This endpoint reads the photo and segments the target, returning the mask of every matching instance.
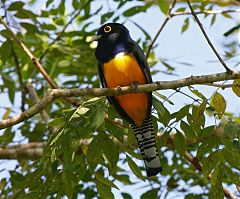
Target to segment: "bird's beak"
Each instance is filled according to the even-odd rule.
[[[101,35],[96,35],[92,37],[91,41],[98,41],[101,37]]]

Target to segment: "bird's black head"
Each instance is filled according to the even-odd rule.
[[[107,23],[99,28],[97,34],[93,39],[94,40],[98,41],[98,45],[96,51],[96,56],[99,61],[103,61],[105,62],[110,59],[114,57],[117,53],[125,51],[128,51],[128,47],[131,40],[130,35],[128,30],[124,25],[117,23]]]

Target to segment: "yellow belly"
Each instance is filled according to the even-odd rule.
[[[140,67],[134,57],[130,54],[126,55],[123,53],[119,53],[115,58],[104,64],[103,68],[105,80],[106,80],[107,87],[128,86],[134,83],[141,84],[145,84],[146,80],[144,75]],[[148,97],[146,93],[139,93],[135,94],[128,94],[121,96],[117,96],[115,97],[118,101],[123,110],[132,118],[136,125],[140,126],[146,117],[148,104]]]

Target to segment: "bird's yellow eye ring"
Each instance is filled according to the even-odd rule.
[[[111,26],[105,26],[104,28],[104,32],[107,33],[111,31]]]

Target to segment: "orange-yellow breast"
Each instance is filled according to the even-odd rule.
[[[130,54],[126,55],[124,53],[120,53],[115,56],[115,58],[104,64],[103,68],[105,80],[108,87],[126,86],[130,85],[134,83],[141,84],[145,84],[146,80],[142,71],[140,67],[134,57]],[[148,104],[148,97],[146,93],[138,93],[134,94],[128,94],[120,96],[115,96],[124,111],[132,118],[136,125],[140,126],[146,117]]]

